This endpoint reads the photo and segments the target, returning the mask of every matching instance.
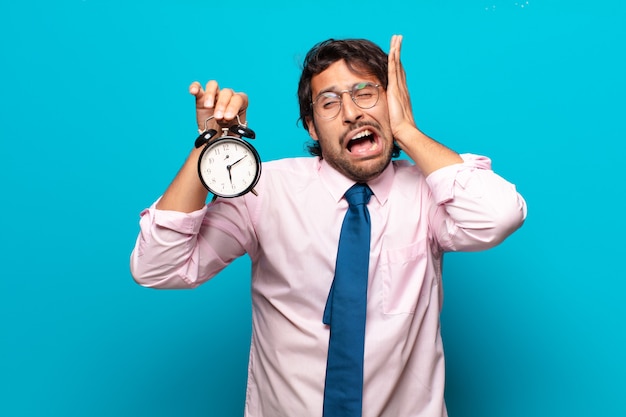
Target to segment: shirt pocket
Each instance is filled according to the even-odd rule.
[[[384,251],[381,266],[381,272],[383,288],[383,314],[411,314],[415,313],[419,299],[424,292],[430,292],[424,286],[424,281],[427,271],[427,265],[428,261],[426,253],[427,247],[423,240],[406,247]]]

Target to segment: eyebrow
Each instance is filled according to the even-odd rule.
[[[325,89],[319,91],[317,95],[313,97],[318,97],[322,94],[330,92],[334,93],[338,93],[340,91],[350,91],[356,86],[360,84],[376,84],[370,81],[358,81],[350,86],[348,89],[340,90],[338,89],[336,85],[333,85]]]
[[[317,95],[314,96],[317,97],[325,93],[331,92],[335,93],[339,91],[338,87],[334,85],[319,91]]]

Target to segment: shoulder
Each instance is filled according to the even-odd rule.
[[[316,157],[295,157],[262,162],[261,174],[254,193],[249,193],[243,196],[254,223],[258,225],[261,219],[267,220],[265,214],[289,207],[305,207],[309,204],[307,199],[320,195],[321,183],[319,174],[320,160]]]
[[[260,193],[266,192],[273,193],[287,191],[291,192],[308,187],[313,183],[319,182],[319,169],[320,163],[318,157],[293,157],[263,162],[262,161],[260,178],[254,189]]]
[[[404,171],[404,172],[416,170],[419,172],[419,170],[417,167],[411,160],[407,159],[396,159],[392,161],[392,163],[397,173],[399,171]]]
[[[294,157],[270,161],[262,163],[262,169],[260,183],[271,184],[284,183],[292,186],[298,183],[307,182],[318,178],[320,163],[318,157]]]
[[[286,158],[264,162],[262,164],[262,168],[263,172],[267,172],[274,173],[278,172],[282,173],[289,172],[295,172],[299,173],[308,172],[316,172],[319,168],[319,158],[315,157],[293,157],[289,158]]]
[[[392,162],[393,168],[393,178],[389,193],[390,198],[403,200],[403,204],[411,205],[416,201],[423,201],[427,200],[430,191],[426,181],[426,178],[422,171],[411,160],[403,159],[397,159]]]
[[[425,180],[425,177],[421,170],[411,161],[406,159],[397,159],[392,162],[394,170],[394,183],[407,183],[414,184],[421,181]]]

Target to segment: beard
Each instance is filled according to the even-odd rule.
[[[394,150],[393,145],[393,140],[389,141],[384,135],[383,131],[379,124],[374,122],[361,122],[352,126],[341,136],[340,141],[341,149],[337,151],[335,148],[330,149],[326,149],[320,144],[325,141],[320,136],[320,132],[315,128],[318,138],[322,139],[317,141],[320,145],[322,159],[325,159],[328,164],[343,175],[355,181],[364,183],[378,177],[391,162]],[[345,143],[348,139],[347,136],[351,131],[366,126],[374,128],[381,136],[379,139],[382,145],[391,144],[384,149],[383,153],[377,155],[370,158],[361,159],[357,161],[345,155]]]

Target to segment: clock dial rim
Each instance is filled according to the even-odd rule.
[[[223,136],[211,141],[205,145],[198,159],[198,173],[201,183],[209,192],[218,197],[231,198],[242,196],[253,190],[260,178],[261,172],[261,160],[259,154],[252,144],[240,138],[232,136]],[[254,177],[250,184],[246,188],[239,192],[235,193],[226,193],[215,190],[205,181],[202,171],[203,160],[206,155],[219,144],[223,144],[223,142],[231,142],[239,146],[242,146],[247,149],[254,159],[254,163],[256,170]]]

